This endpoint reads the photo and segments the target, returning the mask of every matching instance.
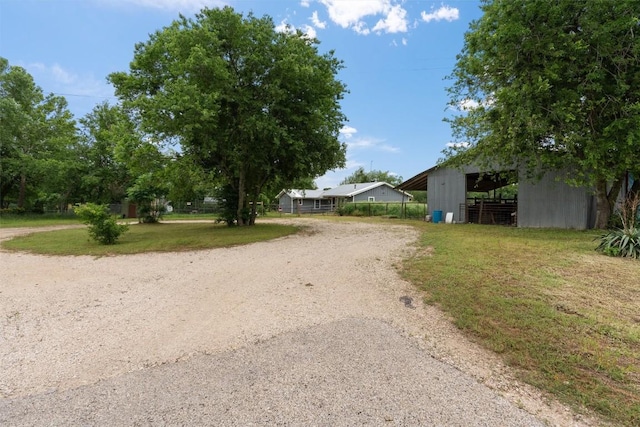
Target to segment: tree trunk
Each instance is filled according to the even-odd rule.
[[[261,187],[257,187],[253,190],[253,194],[251,194],[252,207],[251,207],[249,223],[251,225],[255,225],[255,220],[257,216],[257,205],[259,197],[259,195],[261,191]]]
[[[238,184],[238,205],[236,215],[236,220],[238,225],[241,226],[247,225],[243,218],[243,212],[245,205],[246,198],[245,181],[245,171],[241,169]]]
[[[607,184],[606,180],[601,179],[596,182],[596,189],[595,193],[597,206],[595,229],[603,229],[607,228],[610,219],[613,213],[615,204],[619,195],[623,180],[619,179],[616,179],[609,190],[607,190]]]
[[[20,177],[19,195],[18,198],[18,208],[24,208],[24,204],[26,191],[26,176],[23,172]]]
[[[634,181],[628,194],[628,196],[632,197],[635,194],[639,194],[640,192],[640,177],[636,177],[636,178]]]

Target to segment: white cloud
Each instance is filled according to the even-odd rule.
[[[407,32],[408,25],[406,16],[408,12],[399,5],[394,5],[389,11],[384,19],[379,20],[372,30],[376,32],[394,33],[401,32]]]
[[[276,25],[274,29],[278,32],[284,33],[295,34],[297,30],[295,27],[287,22],[287,19],[285,19],[280,22],[280,24]],[[304,25],[299,28],[300,32],[301,31],[305,34],[308,39],[313,39],[317,37],[317,32],[312,26],[308,25]]]
[[[400,150],[396,147],[384,143],[384,140],[374,138],[364,137],[354,138],[354,135],[358,132],[356,128],[349,126],[345,126],[340,130],[340,134],[344,137],[348,150],[354,150],[369,149],[377,151],[392,152],[399,152]]]
[[[302,0],[300,3],[300,4],[302,7],[306,7],[306,8],[310,7],[310,1],[308,0]]]
[[[312,26],[308,25],[303,25],[301,28],[301,30],[305,33],[308,38],[313,39],[317,37],[317,31]]]
[[[51,92],[65,94],[72,96],[97,97],[113,97],[113,91],[105,81],[96,79],[91,75],[79,75],[62,67],[62,66],[56,63],[50,66],[42,63],[32,63],[24,66],[33,76],[37,84],[43,86],[44,93]]]
[[[77,76],[74,75],[65,70],[58,64],[54,64],[51,68],[50,71],[56,81],[62,84],[68,85],[73,83],[77,80]]]
[[[476,108],[480,105],[477,101],[471,99],[467,99],[462,101],[458,104],[458,109],[462,111],[468,111],[472,110]]]
[[[117,103],[113,89],[107,82],[105,78],[96,78],[93,74],[81,73],[66,68],[57,63],[51,64],[38,63],[20,64],[15,64],[21,66],[27,70],[33,77],[37,85],[41,87],[44,94],[47,95],[51,93],[65,97],[69,105],[71,112],[78,118],[83,116],[94,108],[97,104],[107,101],[111,104]]]
[[[488,97],[484,99],[479,102],[475,100],[471,99],[465,99],[459,102],[455,105],[451,105],[452,109],[456,111],[460,111],[464,112],[473,110],[479,107],[490,108],[494,104],[494,100],[492,96],[488,96]]]
[[[295,33],[295,28],[289,24],[288,24],[286,19],[285,19],[280,22],[280,24],[276,25],[274,29],[278,32],[283,33],[287,32],[288,33]]]
[[[446,144],[446,147],[451,148],[466,148],[470,147],[470,143],[468,142],[450,142]]]
[[[405,46],[407,46],[408,42],[408,39],[404,38],[402,38],[402,44]]]
[[[426,22],[437,21],[445,20],[450,22],[459,19],[459,10],[443,4],[440,8],[430,13],[424,12],[426,11],[421,12],[422,20]]]
[[[350,138],[356,133],[357,133],[357,129],[353,127],[349,126],[345,126],[341,129],[340,130],[340,134],[342,134],[345,138],[349,139]]]
[[[348,0],[319,0],[327,9],[330,20],[343,28],[349,28],[360,34],[365,35],[369,34],[371,31],[364,19],[368,17],[382,17],[374,27],[374,31],[379,32],[407,32],[406,10],[392,0],[360,0],[356,1]]]
[[[326,22],[322,21],[319,20],[317,11],[314,11],[311,18],[310,18],[312,22],[315,27],[321,29],[325,29],[326,27]]]
[[[348,149],[357,150],[362,150],[362,149],[378,151],[396,153],[400,151],[398,147],[390,146],[392,145],[385,144],[383,140],[372,138],[361,137],[359,138],[347,141],[347,145]]]

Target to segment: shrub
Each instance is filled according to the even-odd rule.
[[[20,207],[12,207],[8,208],[0,209],[0,215],[23,215],[27,212],[24,208]]]
[[[151,173],[141,175],[137,178],[133,186],[127,189],[127,196],[138,205],[137,213],[139,222],[148,223],[158,223],[166,209],[163,200],[164,195],[168,192],[167,186]]]
[[[88,225],[89,235],[96,241],[102,244],[115,244],[120,235],[128,230],[128,225],[121,225],[116,222],[116,217],[110,214],[107,206],[88,203],[75,209],[77,215],[83,223]]]
[[[640,204],[640,193],[635,193],[631,192],[627,196],[619,205],[617,212],[622,227],[611,230],[600,236],[600,243],[596,249],[609,256],[632,257],[630,258],[640,259],[640,226],[638,223],[638,215]]]
[[[630,258],[640,259],[640,228],[635,227],[631,227],[626,229],[621,229],[611,230],[604,234],[600,238],[600,242],[596,250],[600,251],[609,256],[632,257]]]

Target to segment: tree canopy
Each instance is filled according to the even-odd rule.
[[[24,68],[10,65],[6,58],[0,58],[0,206],[4,207],[8,196],[15,200],[18,208],[25,208],[28,192],[36,193],[31,199],[46,197],[56,191],[63,194],[66,190],[64,182],[56,181],[57,177],[65,176],[72,165],[67,159],[66,154],[76,140],[75,123],[63,97],[52,95],[45,96],[40,87],[36,85],[32,77]]]
[[[277,32],[271,17],[243,16],[226,7],[222,9],[204,9],[193,19],[181,17],[169,26],[151,35],[149,41],[136,45],[129,73],[119,72],[109,76],[125,106],[139,114],[143,129],[161,139],[176,139],[186,154],[199,161],[205,169],[213,172],[238,193],[237,224],[252,224],[256,214],[247,217],[246,211],[262,190],[275,181],[286,184],[297,180],[321,175],[327,171],[344,165],[346,148],[337,138],[345,120],[339,103],[346,91],[345,86],[335,78],[342,65],[331,52],[319,54],[317,41],[298,31]]]
[[[357,183],[378,182],[386,182],[394,186],[401,184],[403,181],[402,177],[391,173],[389,171],[373,170],[366,172],[363,167],[359,167],[354,173],[348,176],[340,182],[340,185]]]
[[[598,210],[596,226],[602,228],[607,224],[626,174],[631,172],[637,179],[640,173],[640,3],[636,0],[559,0],[551,2],[544,0],[511,1],[507,0],[482,0],[483,16],[471,24],[452,76],[454,83],[450,89],[451,105],[461,111],[450,123],[459,142],[449,154],[467,153],[458,159],[490,164],[524,165],[533,175],[551,169],[565,172],[564,180],[570,184],[591,187],[596,195]]]

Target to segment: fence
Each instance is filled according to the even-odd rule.
[[[485,199],[469,198],[466,203],[460,204],[460,208],[459,217],[461,222],[480,224],[509,225],[517,225],[517,200],[513,199]]]
[[[424,219],[427,214],[427,205],[420,203],[404,203],[356,202],[348,203],[336,209],[336,213],[340,215],[357,216],[383,216],[412,219]]]
[[[173,209],[173,213],[180,214],[217,214],[220,210],[218,204],[209,202],[195,201],[197,202],[172,202],[171,205]]]

